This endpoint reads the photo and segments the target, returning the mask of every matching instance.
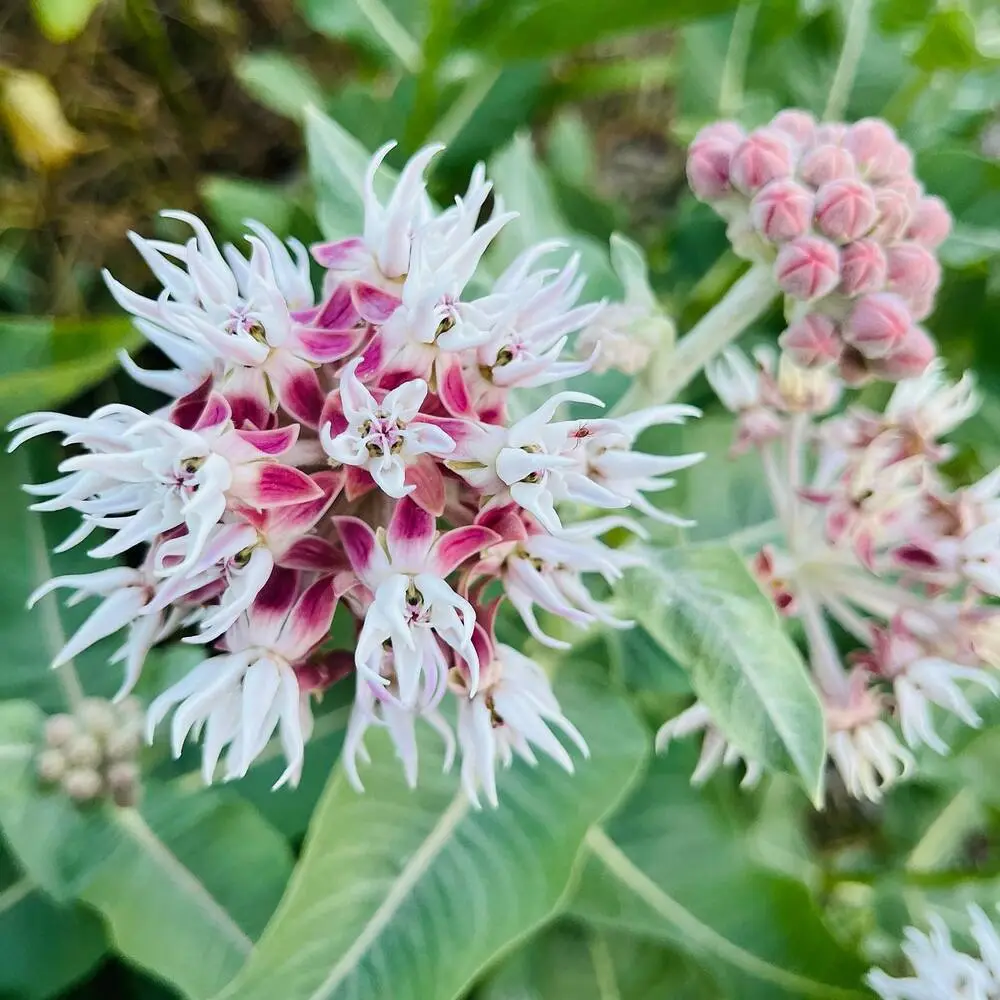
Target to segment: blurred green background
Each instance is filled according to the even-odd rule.
[[[982,412],[962,428],[954,475],[969,478],[1000,463],[1000,9],[986,0],[268,0],[8,0],[0,4],[0,418],[54,406],[84,412],[110,400],[153,403],[117,371],[116,351],[140,342],[102,285],[103,266],[139,292],[153,289],[124,233],[170,234],[159,208],[198,211],[224,238],[235,239],[247,216],[307,241],[352,231],[360,216],[330,130],[305,108],[318,108],[370,150],[393,137],[395,168],[428,139],[448,142],[431,175],[431,194],[444,203],[463,187],[476,160],[486,160],[504,199],[523,216],[499,241],[502,258],[541,238],[568,235],[583,255],[593,297],[621,295],[606,249],[612,231],[624,232],[645,247],[653,285],[683,332],[720,298],[745,266],[728,251],[722,222],[685,189],[683,147],[700,126],[722,115],[754,126],[788,105],[823,113],[852,9],[865,32],[845,116],[885,115],[915,151],[918,177],[952,206],[957,226],[942,250],[946,278],[930,326],[954,372],[974,366],[986,391]],[[725,779],[700,794],[687,789],[688,747],[655,764],[609,830],[648,859],[647,876],[696,923],[671,925],[653,905],[614,896],[590,860],[566,916],[473,987],[481,1000],[622,1000],[865,996],[844,984],[859,982],[858,944],[892,955],[899,928],[931,898],[946,909],[970,898],[996,899],[1000,882],[1000,799],[990,779],[1000,748],[989,732],[965,735],[957,760],[901,790],[879,811],[833,802],[820,817],[780,782],[756,799],[738,797]],[[234,918],[249,945],[273,910],[343,736],[345,693],[328,698],[299,792],[269,795],[275,765],[265,764],[235,788],[202,793],[187,769],[151,754],[142,833],[22,802],[23,769],[0,766],[0,820],[9,839],[24,814],[70,830],[84,860],[49,880],[0,853],[0,998],[171,998],[167,977],[194,996],[187,935],[195,934],[179,886],[193,875]],[[81,571],[85,556],[47,562],[46,549],[69,530],[58,517],[39,525],[15,484],[42,475],[55,456],[41,447],[28,458],[2,458],[0,633],[0,749],[33,724],[28,698],[49,712],[64,705],[60,683],[47,669],[55,634],[80,619],[24,615],[24,596],[52,572]],[[662,437],[664,447],[713,452],[665,499],[699,518],[696,537],[726,536],[768,516],[751,464],[723,461],[732,428],[698,381],[688,395],[710,411],[701,423]],[[685,703],[687,680],[641,630],[586,653],[657,722]],[[86,692],[109,694],[118,683],[102,646],[76,664]],[[147,691],[192,662],[190,648],[152,657]],[[772,338],[780,327],[774,315],[752,328],[748,338]],[[624,379],[609,374],[601,387],[610,398],[622,391]],[[837,939],[820,923],[812,899],[824,905]],[[823,982],[803,985],[803,969]]]

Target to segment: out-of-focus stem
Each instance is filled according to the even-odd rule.
[[[840,703],[846,703],[849,692],[849,678],[843,667],[839,654],[822,611],[807,587],[796,589],[796,601],[800,619],[809,645],[812,670],[821,690],[828,696]]]
[[[824,115],[825,120],[839,120],[843,118],[867,35],[870,18],[871,0],[853,0],[846,24],[844,40],[839,59],[829,93]]]
[[[786,444],[787,452],[786,456],[788,473],[788,544],[792,551],[796,551],[799,543],[801,503],[797,494],[803,484],[804,456],[805,446],[809,423],[809,415],[804,413],[795,413],[790,420]]]
[[[769,307],[779,292],[769,264],[761,263],[755,265],[733,285],[721,301],[714,306],[677,345],[670,359],[671,364],[665,378],[657,385],[647,385],[640,375],[614,408],[614,414],[629,413],[643,406],[670,402],[685,388],[710,360],[727,347]]]
[[[738,7],[734,18],[720,84],[719,113],[722,118],[732,117],[739,113],[743,104],[744,96],[744,79],[753,31],[760,5],[759,0],[744,0]]]

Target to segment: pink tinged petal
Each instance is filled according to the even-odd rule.
[[[240,439],[250,445],[260,454],[275,457],[282,455],[294,445],[298,438],[300,429],[298,425],[290,426],[268,430],[259,430],[239,429],[234,432]]]
[[[309,363],[283,350],[274,352],[268,360],[266,370],[269,381],[281,405],[293,418],[312,427],[317,427],[325,400],[316,371]]]
[[[264,374],[259,368],[239,368],[229,375],[222,390],[232,410],[232,419],[235,427],[242,427],[248,424],[258,428],[266,427],[270,417],[268,388]]]
[[[285,567],[307,571],[329,572],[339,564],[338,553],[331,542],[318,536],[308,536],[297,540],[276,557],[278,564]]]
[[[317,487],[322,491],[322,495],[306,503],[293,505],[274,510],[268,520],[267,531],[269,543],[278,540],[287,540],[295,536],[303,534],[313,528],[340,493],[345,479],[343,470],[334,471],[330,470],[312,474],[311,478]]]
[[[494,531],[481,525],[468,525],[444,533],[433,546],[430,554],[429,569],[443,578],[451,574],[462,562],[486,548],[502,541],[501,536]]]
[[[374,532],[366,523],[357,518],[340,516],[333,519],[338,534],[348,560],[353,570],[366,585],[388,568],[388,561],[385,553],[378,541]]]
[[[387,347],[380,333],[375,333],[362,352],[361,362],[357,369],[356,374],[359,379],[368,379],[380,370],[387,359]]]
[[[369,254],[364,240],[360,237],[353,237],[333,242],[313,244],[310,248],[310,252],[313,258],[320,266],[332,270],[351,270],[361,266],[367,261]]]
[[[366,322],[376,325],[382,325],[388,320],[400,305],[400,299],[377,287],[363,282],[356,282],[351,289],[352,302],[360,315]]]
[[[318,424],[321,432],[321,437],[329,436],[331,440],[346,430],[349,424],[342,410],[340,394],[337,390],[327,395]]]
[[[476,523],[491,529],[499,535],[503,541],[525,541],[528,537],[528,531],[521,516],[519,507],[511,502],[493,507],[484,508],[476,518]]]
[[[171,408],[169,418],[173,424],[188,430],[193,429],[199,422],[205,409],[212,391],[213,384],[212,379],[208,378],[192,391],[175,402]]]
[[[492,629],[492,625],[489,632],[478,621],[473,632],[472,643],[481,665],[489,665],[493,663],[495,656],[495,647],[490,635]]]
[[[288,617],[279,636],[279,650],[292,662],[302,659],[319,643],[327,637],[333,617],[337,601],[333,578],[328,576],[313,583],[299,598]]]
[[[195,425],[194,430],[199,431],[210,430],[221,426],[231,419],[232,413],[231,408],[223,395],[213,391],[206,400],[206,404]]]
[[[300,574],[293,570],[279,567],[273,570],[269,579],[257,594],[248,613],[248,618],[254,642],[262,645],[273,641],[279,633],[282,625],[295,603],[298,593]]]
[[[240,466],[233,471],[232,494],[240,500],[261,510],[308,502],[323,497],[323,490],[309,475],[295,468],[271,462],[256,462]]]
[[[437,392],[440,402],[452,417],[470,417],[474,415],[469,394],[460,363],[457,359],[446,362],[443,358],[439,358],[436,366]]]
[[[444,477],[437,463],[431,458],[425,455],[406,467],[404,484],[411,489],[409,496],[411,500],[434,517],[439,517],[443,514],[446,502]]]
[[[345,496],[348,501],[352,502],[376,488],[376,483],[367,469],[362,467],[348,466],[345,470],[346,474],[345,481]]]
[[[144,591],[133,588],[121,590],[105,599],[61,649],[52,662],[54,668],[64,665],[84,650],[100,640],[116,632],[136,619],[146,603]]]
[[[303,326],[295,326],[292,331],[288,346],[296,354],[310,361],[322,364],[332,362],[344,357],[356,349],[368,331],[362,328],[350,328],[343,330]]]
[[[389,556],[394,570],[402,572],[418,572],[424,566],[435,535],[435,522],[433,516],[415,503],[407,496],[397,502],[388,527],[387,540]]]
[[[350,675],[355,669],[353,654],[345,650],[335,650],[312,659],[295,667],[295,675],[301,692],[322,692]]]

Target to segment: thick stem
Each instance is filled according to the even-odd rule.
[[[844,41],[830,90],[824,114],[824,120],[839,120],[843,118],[867,35],[870,18],[871,0],[853,0],[845,29]]]
[[[647,405],[655,405],[672,401],[714,357],[727,347],[757,319],[773,302],[778,293],[770,263],[757,263],[736,282],[719,303],[708,312],[678,344],[670,360],[672,364],[665,378],[659,385],[646,385],[640,376],[615,407],[613,413],[619,415],[628,413]]]
[[[760,6],[759,0],[743,0],[737,9],[734,19],[720,84],[719,109],[720,118],[728,118],[736,116],[741,109],[744,102],[744,80],[750,49],[753,32]]]

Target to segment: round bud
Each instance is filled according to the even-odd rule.
[[[839,290],[845,295],[853,297],[884,290],[887,272],[887,260],[881,246],[874,239],[860,239],[847,244],[841,248],[840,255],[841,262],[840,266],[841,278]]]
[[[932,253],[916,242],[899,242],[888,248],[886,255],[888,264],[887,281],[888,290],[897,294],[907,302],[913,318],[919,320],[928,315],[941,278],[940,264]]]
[[[810,228],[814,202],[812,194],[803,186],[790,179],[775,180],[764,186],[753,198],[750,205],[750,218],[756,231],[772,242],[783,242],[805,234]]]
[[[805,154],[799,163],[798,174],[802,181],[816,188],[833,180],[850,179],[856,176],[856,168],[851,154],[841,146],[827,143],[816,147]]]
[[[36,768],[39,779],[46,783],[55,783],[61,780],[67,769],[67,763],[64,755],[59,749],[49,748],[40,753],[36,762]]]
[[[726,120],[713,122],[701,128],[690,143],[689,150],[706,141],[727,143],[733,151],[746,136],[745,131],[738,123]]]
[[[140,771],[134,763],[121,762],[113,765],[107,771],[107,782],[113,799],[117,805],[124,807],[135,805],[138,800],[140,788]]]
[[[908,146],[897,140],[891,148],[887,166],[887,175],[894,178],[905,179],[912,179],[913,163],[913,155]]]
[[[63,713],[51,716],[46,720],[44,732],[46,743],[52,747],[62,747],[78,733],[78,727],[76,721],[72,716]]]
[[[76,768],[67,772],[62,779],[62,787],[66,794],[75,801],[81,803],[93,800],[101,794],[103,786],[102,778],[96,770],[89,768]]]
[[[687,179],[692,191],[699,200],[709,202],[721,198],[730,193],[730,170],[731,148],[729,144],[722,140],[707,139],[690,149],[687,157],[686,168]]]
[[[869,236],[882,243],[891,243],[900,238],[908,226],[912,213],[910,202],[906,195],[895,188],[883,187],[876,190],[875,199],[878,218]]]
[[[101,763],[103,755],[101,744],[95,737],[85,733],[80,733],[64,746],[64,751],[66,758],[70,765],[81,768],[96,767]]]
[[[906,237],[930,249],[934,249],[946,239],[951,229],[952,217],[944,202],[936,196],[928,196],[920,199],[917,204],[905,233]]]
[[[838,360],[842,349],[842,344],[836,324],[830,317],[819,313],[810,313],[791,324],[780,336],[779,345],[797,365],[807,368],[825,366]]]
[[[750,197],[769,182],[788,177],[792,174],[793,160],[790,140],[783,132],[770,129],[759,129],[748,136],[734,151],[730,163],[730,179],[735,188]]]
[[[874,193],[868,185],[858,180],[844,179],[830,181],[819,188],[816,197],[815,217],[818,228],[826,235],[837,242],[844,243],[860,238],[872,228],[878,217]]]
[[[916,378],[923,374],[936,357],[936,347],[929,335],[922,327],[912,325],[907,333],[903,341],[891,355],[878,361],[872,368],[885,379],[893,380]]]
[[[110,703],[102,699],[88,698],[83,701],[78,710],[77,716],[81,724],[90,734],[99,739],[103,739],[114,730],[117,724],[116,712]]]
[[[849,126],[843,140],[843,145],[852,155],[863,175],[869,179],[875,181],[885,179],[892,175],[894,166],[897,161],[899,144],[894,131],[885,120],[873,118],[865,118]]]
[[[832,122],[830,123],[822,123],[817,126],[814,138],[815,145],[829,144],[836,145],[841,145],[848,129],[848,125],[841,122]]]
[[[136,725],[127,723],[109,736],[106,742],[105,751],[108,759],[114,761],[127,760],[133,757],[138,753],[141,743],[141,735]]]
[[[815,118],[808,112],[798,109],[785,109],[778,113],[771,121],[769,127],[781,131],[790,136],[800,145],[806,145],[813,137],[816,127]]]
[[[839,255],[836,247],[826,240],[815,236],[803,236],[784,244],[779,251],[775,263],[775,278],[780,288],[787,294],[797,299],[810,300],[828,294],[835,289],[839,281]]]
[[[890,293],[876,293],[859,298],[853,309],[843,330],[844,339],[859,350],[867,359],[884,359],[899,349],[913,324],[911,315],[905,302],[897,296]]]
[[[133,696],[129,696],[122,701],[114,705],[115,710],[120,720],[127,722],[133,722],[141,726],[144,715],[143,705],[139,699]]]

